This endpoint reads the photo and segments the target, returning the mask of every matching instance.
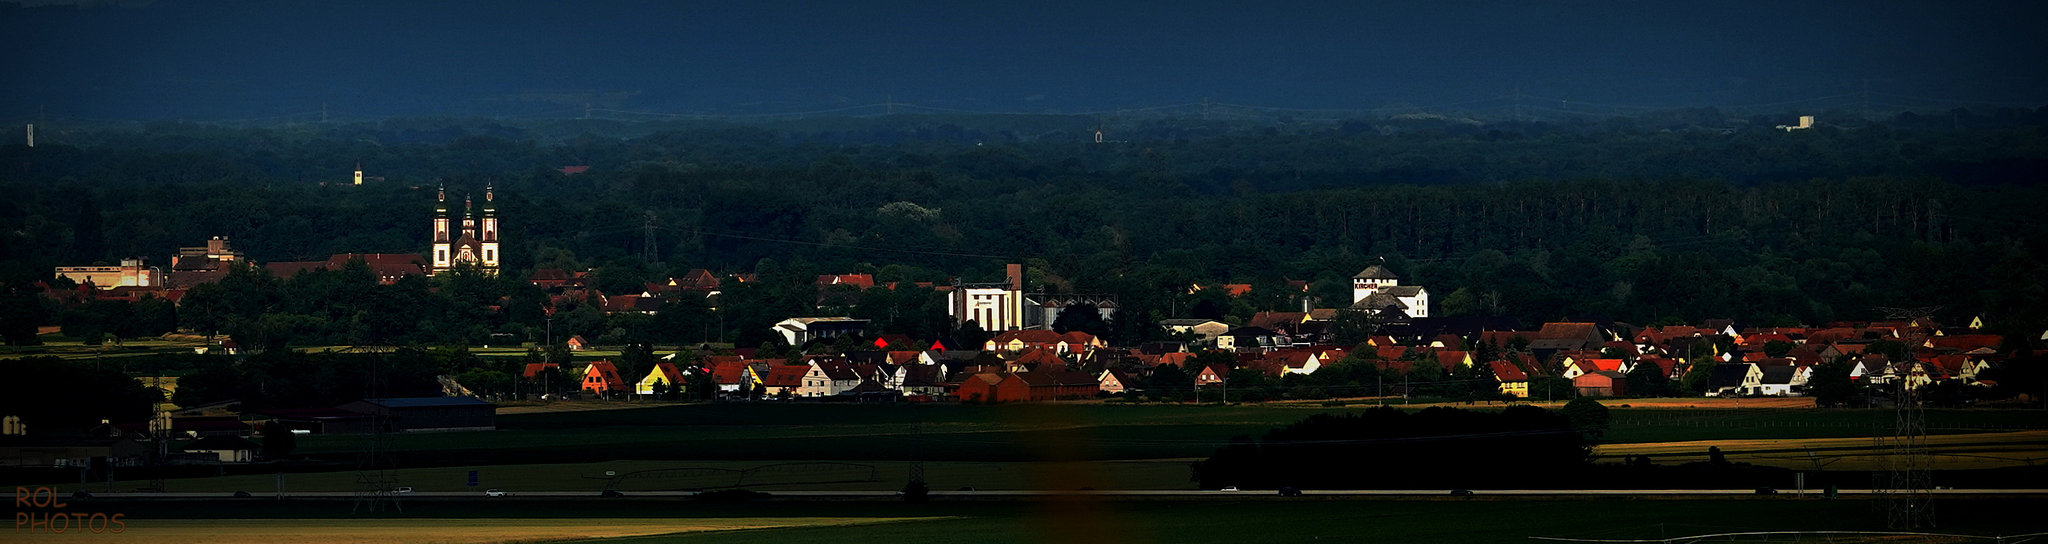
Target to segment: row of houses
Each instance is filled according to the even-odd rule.
[[[1087,333],[1034,330],[1009,331],[993,336],[977,350],[953,349],[941,340],[922,350],[855,351],[794,361],[753,359],[740,355],[707,358],[703,367],[725,395],[749,393],[796,398],[820,398],[873,393],[994,402],[1075,398],[1132,391],[1161,364],[1185,365],[1202,347],[1229,354],[1231,363],[1192,368],[1197,386],[1219,384],[1233,371],[1252,370],[1273,378],[1311,374],[1347,358],[1372,365],[1376,371],[1409,374],[1421,363],[1447,370],[1483,366],[1494,378],[1501,394],[1526,398],[1535,379],[1568,379],[1581,395],[1628,396],[1628,375],[1645,370],[1676,381],[1703,364],[1708,395],[1801,395],[1816,365],[1846,357],[1853,362],[1852,379],[1882,384],[1897,382],[1913,387],[1953,380],[1970,385],[1989,385],[1978,376],[2009,355],[1998,353],[1999,336],[1976,333],[1981,323],[1958,329],[1956,335],[1928,322],[1837,323],[1813,328],[1741,328],[1730,322],[1708,322],[1698,326],[1639,327],[1597,320],[1546,323],[1533,329],[1496,328],[1499,320],[1460,318],[1419,318],[1385,326],[1361,345],[1345,347],[1298,342],[1285,325],[1312,321],[1307,313],[1261,313],[1258,321],[1281,328],[1260,340],[1222,349],[1215,344],[1154,343],[1134,348],[1111,347]],[[583,372],[590,392],[612,394],[650,394],[653,382],[680,383],[691,370],[664,363],[640,377],[619,377],[609,363],[598,363]],[[1890,341],[1907,356],[1897,360],[1869,348]],[[877,347],[916,345],[924,342],[878,339]],[[1081,375],[1090,378],[1092,389],[1081,388]]]

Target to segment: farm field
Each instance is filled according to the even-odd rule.
[[[597,402],[541,404],[536,411],[501,415],[499,431],[390,435],[399,480],[424,491],[537,490],[594,492],[607,486],[602,474],[664,469],[691,469],[620,481],[619,489],[664,490],[729,487],[737,472],[786,463],[844,463],[864,467],[761,480],[783,469],[757,470],[746,484],[754,489],[894,490],[907,480],[911,461],[923,461],[933,488],[1040,489],[1087,486],[1103,489],[1190,489],[1188,462],[1208,456],[1234,436],[1254,436],[1320,412],[1351,413],[1365,408],[1343,407],[1133,405],[969,406],[836,405],[771,403],[654,405]],[[1610,461],[1629,455],[1648,455],[1665,465],[1704,460],[1708,447],[1720,447],[1731,461],[1804,470],[1877,470],[1885,464],[1871,437],[1890,411],[1774,409],[1714,410],[1614,408],[1612,426],[1595,453]],[[1938,470],[2010,467],[2048,459],[2048,423],[2036,412],[2008,410],[1930,410],[1930,426]],[[274,493],[278,485],[272,473],[167,480],[168,491]],[[368,439],[362,436],[308,436],[294,454],[328,459],[349,468]],[[287,491],[353,491],[353,470],[286,474]],[[1042,476],[1049,469],[1079,476],[1085,484],[1048,484]],[[477,489],[465,486],[467,471],[478,470],[482,481]]]
[[[1834,470],[1884,470],[1888,466],[1885,454],[1889,443],[1880,443],[1870,438],[1809,438],[1805,439],[1752,439],[1616,444],[1595,447],[1595,454],[1610,459],[1628,455],[1649,455],[1664,465],[1707,460],[1709,447],[1719,447],[1729,461],[1796,469],[1809,469],[1817,466]],[[1925,442],[1936,470],[1959,470],[2027,466],[2048,461],[2048,431],[2019,431],[2013,432],[1938,435],[1928,437]]]
[[[127,520],[121,533],[72,530],[59,534],[15,533],[18,543],[143,543],[220,544],[243,543],[287,544],[330,544],[364,542],[407,544],[482,544],[599,539],[653,535],[681,535],[695,532],[804,527],[833,527],[844,529],[855,525],[885,523],[898,520],[879,517],[851,518],[704,518],[682,519],[643,518],[629,519],[597,518],[567,519],[229,519]]]
[[[88,345],[74,339],[46,336],[42,338],[42,346],[0,346],[0,360],[34,357],[53,356],[68,360],[94,360],[118,361],[125,358],[161,355],[192,354],[195,348],[201,348],[209,345],[203,338],[177,335],[169,335],[164,338],[140,338],[124,340],[118,346],[110,342],[103,345]]]
[[[1089,502],[1037,504],[1009,511],[852,528],[788,528],[650,536],[602,541],[608,543],[653,544],[658,543],[717,544],[817,542],[916,544],[970,541],[1004,543],[1087,542],[1238,543],[1338,542],[1523,543],[1533,536],[1591,538],[1649,538],[1743,531],[1794,530],[1884,531],[1881,517],[1864,501],[1553,501],[1447,500],[1439,501],[1212,502],[1156,504],[1124,504]],[[2039,531],[2025,508],[2041,506],[2038,501],[2012,501],[2021,504],[1954,504],[1945,507],[1942,533],[1974,535],[2018,534]],[[1561,511],[1600,512],[1600,523],[1590,524],[1583,518],[1556,515]],[[1867,537],[1835,542],[1869,541]]]
[[[1205,457],[1235,436],[1255,436],[1318,413],[1354,413],[1366,407],[1126,405],[1114,404],[983,406],[961,405],[845,405],[762,402],[743,404],[685,404],[602,410],[568,411],[573,403],[500,416],[498,432],[394,435],[386,440],[417,466],[551,462],[582,463],[627,459],[767,459],[818,460],[1039,461],[1112,460]],[[1876,410],[1615,408],[1603,441],[1609,444],[1683,442],[1705,440],[1869,439],[1892,420],[1890,411]],[[2048,420],[2035,410],[1928,410],[1930,434],[1961,434],[2048,429]],[[315,436],[302,439],[298,454],[339,458],[360,450],[365,438],[357,436]]]
[[[1267,496],[1208,500],[1130,501],[1078,496],[1057,500],[907,503],[895,501],[779,501],[731,503],[626,499],[613,500],[413,502],[402,513],[352,514],[348,501],[224,502],[110,502],[74,507],[130,512],[124,535],[45,535],[17,540],[25,542],[96,542],[96,538],[125,537],[117,542],[295,543],[364,542],[448,542],[737,543],[840,542],[860,543],[1031,542],[1422,542],[1456,544],[1530,541],[1531,536],[1611,539],[1656,538],[1742,531],[1802,530],[1884,531],[1883,513],[1871,501],[1802,499],[1780,496],[1717,500],[1521,499],[1481,496],[1394,500],[1285,499]],[[1955,499],[1935,502],[1939,533],[1958,535],[2011,535],[2041,531],[2035,516],[2048,502],[2041,499]],[[1599,524],[1556,512],[1600,512]],[[1965,542],[1952,539],[1912,539],[1916,542]],[[238,519],[214,519],[231,510]],[[1868,536],[1832,542],[1870,541]]]
[[[565,464],[541,464],[407,468],[391,471],[397,483],[424,492],[477,492],[495,488],[516,494],[523,491],[587,491],[594,495],[612,483],[606,472],[621,474],[615,489],[627,491],[663,491],[739,487],[770,492],[781,490],[848,490],[891,491],[900,489],[909,477],[911,463],[900,461],[850,462],[827,461],[786,463],[754,461],[648,461],[644,460]],[[927,480],[934,489],[947,490],[969,487],[984,490],[1017,490],[1044,489],[1054,473],[1066,478],[1082,478],[1098,489],[1194,489],[1189,465],[1195,458],[1051,463],[1009,462],[929,462],[924,467]],[[247,491],[259,497],[273,496],[277,490],[277,475],[271,474],[166,479],[166,492],[219,492]],[[286,492],[348,492],[356,490],[355,471],[284,474]],[[65,493],[82,487],[75,482],[51,483]],[[479,484],[473,488],[466,484],[470,470],[478,471]],[[102,489],[100,484],[82,486],[89,491]]]

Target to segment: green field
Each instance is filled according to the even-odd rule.
[[[1236,436],[1255,436],[1321,412],[1351,413],[1364,407],[1127,405],[1111,404],[983,406],[963,405],[834,405],[763,402],[748,404],[696,404],[595,411],[534,413],[500,416],[499,431],[480,433],[413,434],[389,437],[389,444],[419,464],[455,465],[609,461],[617,459],[742,460],[781,459],[1007,461],[1119,460],[1204,457]],[[1872,437],[1893,415],[1883,410],[1695,410],[1689,409],[1613,409],[1613,425],[1603,438],[1608,444],[1704,440]],[[1929,410],[1930,433],[1951,434],[2048,428],[2048,418],[2033,410]],[[315,436],[301,441],[300,455],[345,456],[361,450],[365,438],[352,436]]]
[[[1311,406],[1061,405],[834,405],[767,403],[669,405],[612,410],[560,411],[499,416],[499,431],[389,435],[386,439],[400,481],[424,491],[465,491],[467,471],[479,470],[485,489],[595,491],[609,484],[601,475],[656,469],[719,469],[734,471],[790,462],[844,462],[872,467],[873,477],[839,475],[745,481],[756,489],[893,490],[907,480],[911,461],[923,461],[934,488],[1055,489],[1086,486],[1101,489],[1190,489],[1188,462],[1210,455],[1234,436],[1254,436],[1323,411],[1348,412],[1364,409]],[[1621,454],[1653,454],[1670,463],[1704,458],[1707,440],[1718,440],[1731,459],[1792,468],[1808,467],[1807,448],[1825,457],[1867,456],[1875,422],[1891,418],[1888,411],[1617,409],[1603,450]],[[1997,410],[1932,410],[1929,426],[1944,434],[1981,433],[1943,451],[1978,456],[1950,458],[1947,468],[1992,468],[2048,456],[2048,443],[2004,430],[2048,427],[2040,412]],[[367,436],[304,436],[295,455],[328,460],[342,472],[287,474],[287,491],[353,491],[353,465],[368,440]],[[275,491],[275,475],[267,473],[169,480],[168,491]],[[619,488],[657,490],[729,487],[720,473],[678,478],[672,474],[621,481]],[[1048,466],[1080,478],[1069,486],[1045,481]],[[1848,459],[1830,469],[1871,469],[1869,460]],[[1954,461],[1975,459],[1968,467]]]
[[[70,360],[90,360],[97,359],[115,361],[126,358],[162,355],[188,355],[194,353],[194,349],[209,346],[203,339],[179,337],[167,339],[161,338],[140,338],[123,340],[118,346],[110,341],[100,345],[88,345],[76,339],[44,335],[39,346],[0,346],[0,360],[19,358],[52,356]]]
[[[515,493],[523,491],[586,491],[594,494],[610,486],[627,491],[663,491],[741,487],[769,492],[788,489],[894,491],[908,481],[911,463],[900,461],[840,463],[784,463],[753,461],[618,461],[566,464],[486,465],[396,469],[391,473],[397,483],[424,492],[475,492],[495,488]],[[1001,462],[925,462],[925,477],[934,489],[947,490],[968,487],[984,490],[1040,490],[1055,482],[1053,476],[1085,478],[1088,487],[1103,489],[1194,489],[1188,458],[1056,463]],[[221,492],[247,491],[258,496],[274,496],[280,483],[275,473],[165,480],[167,492]],[[355,492],[357,472],[347,471],[285,474],[283,484],[286,494],[304,492]],[[75,481],[54,485],[66,493],[81,488]],[[468,471],[478,471],[479,486],[467,486]],[[117,482],[116,489],[135,487],[143,482]],[[94,492],[105,488],[102,482],[81,487]],[[606,471],[626,475],[613,484]]]
[[[1036,504],[1011,511],[866,526],[855,529],[821,528],[785,528],[611,539],[602,542],[643,544],[664,543],[717,544],[817,542],[913,544],[955,542],[1027,543],[1105,542],[1217,543],[1352,542],[1429,543],[1527,543],[1532,536],[1613,539],[1660,538],[1745,531],[1801,530],[1882,531],[1885,523],[1869,502],[1779,501],[1526,501],[1446,500],[1442,501],[1349,501],[1137,504],[1084,501]],[[1948,503],[1937,515],[1944,533],[1982,535],[2019,534],[2041,531],[2034,518],[2042,501]]]
[[[406,529],[408,535],[437,535],[439,543],[501,542],[502,536],[472,529],[503,524],[535,528],[533,536],[643,528],[636,520],[656,519],[676,527],[679,534],[569,541],[615,543],[761,543],[824,542],[908,544],[958,542],[1034,543],[1101,542],[1135,543],[1350,542],[1486,543],[1529,542],[1531,536],[1616,539],[1659,538],[1743,531],[1883,531],[1885,526],[1880,503],[1862,500],[1827,501],[1786,496],[1722,500],[1512,500],[1481,496],[1424,500],[1334,500],[1261,496],[1222,501],[1123,501],[1089,497],[1036,501],[900,503],[895,501],[718,503],[640,500],[411,502],[402,513],[352,514],[348,501],[202,503],[82,502],[73,509],[126,512],[133,531],[210,529],[207,542],[276,542],[281,529],[304,528],[299,534],[331,534],[334,527],[364,526],[376,529],[358,536],[392,536],[392,529]],[[2048,503],[2038,498],[1936,501],[1936,532],[1967,535],[2011,535],[2041,531],[2037,515]],[[234,522],[210,523],[225,512],[233,512]],[[1910,539],[1914,542],[1951,542],[1956,540]],[[1870,536],[1834,542],[1873,540]],[[1781,535],[1771,541],[1795,541]]]

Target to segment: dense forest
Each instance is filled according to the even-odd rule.
[[[422,119],[251,127],[165,123],[137,127],[50,129],[38,147],[0,146],[0,281],[17,294],[58,267],[145,256],[164,266],[175,249],[225,235],[258,262],[323,259],[334,253],[422,253],[435,189],[445,185],[453,198],[495,186],[511,276],[536,268],[591,269],[606,292],[638,292],[638,285],[695,269],[762,273],[781,281],[733,294],[730,316],[696,308],[660,327],[660,341],[763,340],[765,323],[808,310],[806,274],[873,272],[879,281],[991,281],[1007,262],[1028,262],[1035,285],[1058,291],[1116,293],[1129,317],[1114,324],[1135,340],[1142,322],[1187,315],[1216,293],[1186,294],[1193,284],[1251,283],[1255,294],[1219,305],[1229,315],[1300,307],[1286,280],[1310,281],[1308,296],[1329,307],[1349,303],[1349,275],[1382,260],[1407,283],[1428,286],[1442,315],[1505,315],[1531,322],[1592,314],[1638,323],[1728,317],[1759,325],[1882,318],[1877,306],[1942,306],[1945,320],[1982,316],[2000,333],[2037,333],[2048,320],[2048,231],[2036,218],[2048,201],[2048,110],[1949,111],[1780,131],[1786,117],[1733,118],[1703,109],[1557,123],[1491,123],[1427,116],[1343,120],[1125,119],[1072,116],[894,116],[741,123]],[[370,288],[358,270],[329,277],[234,279],[241,289],[270,289],[272,299],[202,302],[198,312],[299,313],[361,324],[355,329],[272,323],[329,341],[468,339],[541,327],[540,294],[512,281],[454,277]],[[897,333],[943,334],[943,318],[928,292],[827,310],[883,313]],[[394,321],[364,313],[361,292],[435,292],[407,300],[414,317]],[[464,302],[515,300],[497,316],[464,316]],[[625,329],[584,311],[584,331]],[[358,163],[372,179],[361,187],[347,183]],[[640,259],[651,227],[658,262]],[[21,318],[55,325],[63,310]]]

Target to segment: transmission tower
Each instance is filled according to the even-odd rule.
[[[650,210],[646,212],[643,230],[643,250],[641,256],[644,262],[651,264],[659,261],[655,231],[655,225],[656,213]]]
[[[1893,530],[1906,530],[1932,527],[1935,523],[1930,491],[1932,459],[1927,448],[1924,406],[1913,381],[1915,365],[1910,361],[1894,361],[1894,425],[1889,439],[1886,480],[1879,491],[1884,495],[1887,526]],[[1909,321],[1909,327],[1932,322],[1928,320],[1941,306],[1911,308],[1879,308],[1889,319]]]
[[[1888,528],[1904,530],[1927,528],[1934,526],[1931,495],[1931,459],[1927,450],[1924,410],[1916,388],[1904,382],[1895,385],[1896,419],[1888,461],[1887,522]]]

